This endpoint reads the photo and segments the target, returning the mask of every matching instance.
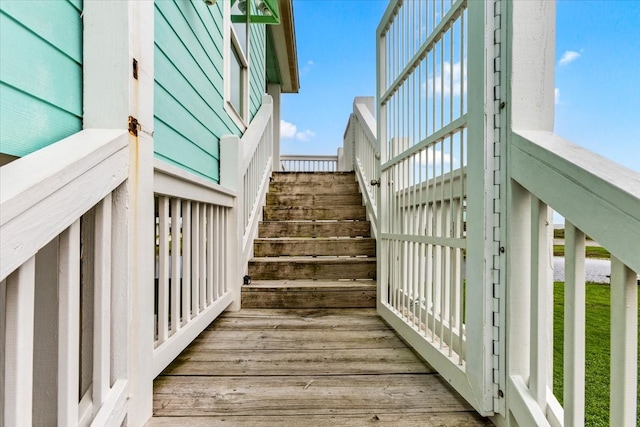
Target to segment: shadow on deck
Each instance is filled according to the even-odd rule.
[[[490,425],[489,421],[480,417],[431,367],[420,359],[377,315],[374,309],[312,309],[294,310],[244,309],[236,313],[226,313],[210,325],[154,382],[154,417],[146,427],[173,426],[351,426],[373,425],[384,426],[473,426]]]

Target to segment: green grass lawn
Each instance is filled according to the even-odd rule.
[[[608,285],[588,283],[586,290],[586,354],[585,395],[586,415],[585,424],[590,427],[609,426],[609,396],[610,388],[609,384],[610,366],[610,290]],[[556,281],[554,291],[554,393],[562,404],[563,388],[563,335],[564,325],[563,320],[564,284]]]
[[[554,239],[564,239],[565,237],[565,229],[563,228],[557,228],[553,230],[553,233]],[[589,240],[593,240],[590,236],[586,236],[586,240],[589,241]]]
[[[610,252],[604,248],[597,246],[586,246],[585,251],[585,257],[589,258],[610,259]],[[565,256],[565,249],[564,245],[553,245],[553,252],[554,256]]]

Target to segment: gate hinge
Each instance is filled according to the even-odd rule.
[[[128,127],[129,133],[135,136],[138,136],[138,130],[140,129],[140,125],[138,121],[135,117],[131,116],[129,116],[129,125]]]

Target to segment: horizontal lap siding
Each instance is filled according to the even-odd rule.
[[[266,42],[265,25],[261,24],[250,25],[250,100],[249,108],[250,117],[253,118],[259,109],[261,105],[263,95],[266,91]]]
[[[82,25],[82,1],[29,1],[1,0],[0,8],[0,152],[16,156],[24,156],[81,130],[82,126]]]
[[[164,0],[155,2],[155,124],[154,139],[156,156],[197,175],[219,182],[219,140],[221,136],[231,134],[240,135],[240,131],[226,113],[224,107],[223,58],[223,28],[222,1],[209,8],[201,1],[175,1]]]

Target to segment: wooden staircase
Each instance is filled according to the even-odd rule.
[[[242,308],[353,308],[376,307],[376,272],[375,241],[370,235],[370,227],[354,173],[332,172],[274,172],[264,211],[264,220],[259,227],[259,237],[254,244],[254,258],[250,261],[249,268],[250,284],[243,287]]]

